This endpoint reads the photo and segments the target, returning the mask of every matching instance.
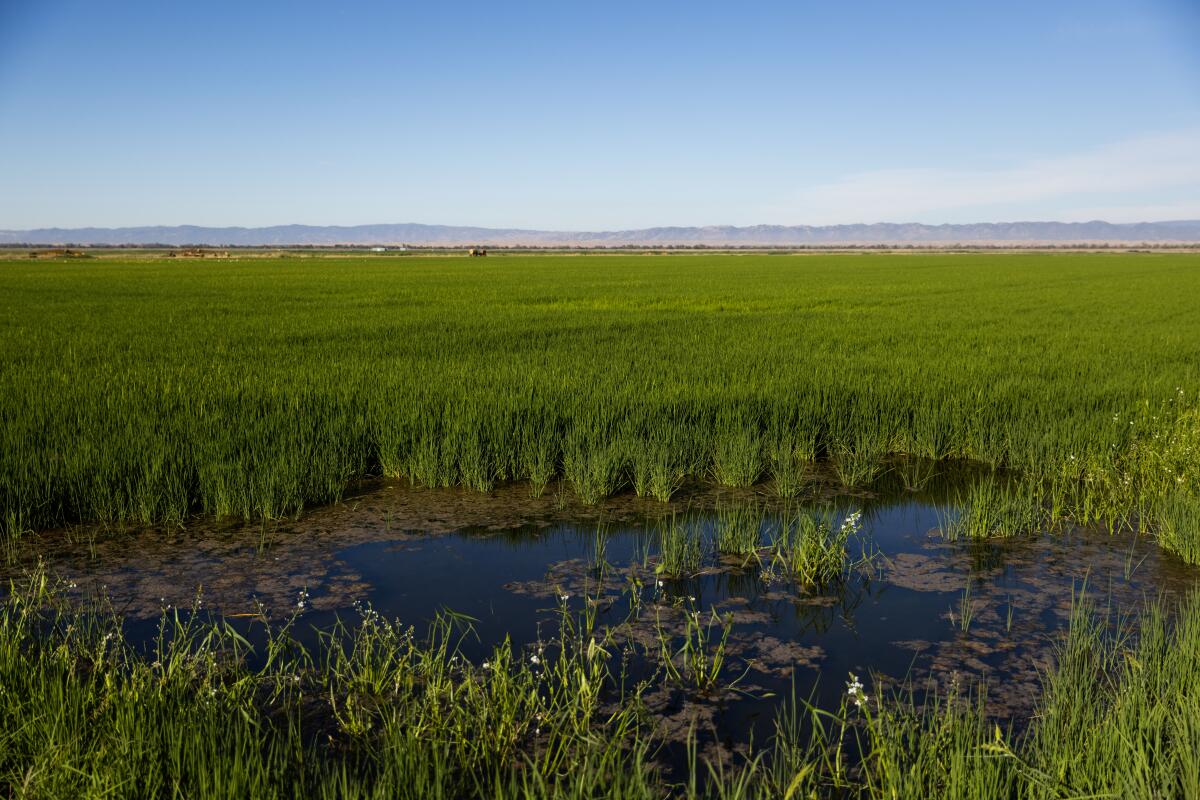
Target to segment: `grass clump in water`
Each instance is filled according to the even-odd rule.
[[[719,616],[713,610],[705,620],[699,610],[684,611],[684,632],[681,643],[675,647],[671,636],[664,631],[661,622],[656,626],[660,645],[660,662],[668,680],[678,685],[686,685],[700,693],[710,693],[720,688],[732,688],[738,681],[723,682],[724,676],[723,672],[727,657],[727,646],[733,623],[732,615]]]
[[[943,533],[948,540],[1005,538],[1034,533],[1047,527],[1050,520],[1043,506],[1041,494],[1031,482],[1002,482],[993,477],[973,483],[960,497],[958,512],[947,511],[948,522],[943,523]]]
[[[718,505],[715,522],[717,552],[722,555],[741,558],[743,565],[757,559],[761,545],[763,518],[762,509],[754,504],[735,504]]]
[[[847,543],[861,531],[861,511],[850,512],[837,526],[830,512],[805,512],[801,511],[784,520],[779,527],[770,546],[771,566],[806,587],[821,588],[840,580],[853,564]]]
[[[1160,502],[1156,516],[1158,521],[1157,538],[1161,546],[1174,553],[1184,561],[1190,564],[1200,564],[1200,497],[1188,490],[1177,490],[1166,495]]]
[[[655,570],[658,575],[671,578],[677,578],[692,574],[699,570],[703,557],[700,530],[689,518],[673,514],[668,518],[661,520],[657,526],[659,550],[659,560]]]

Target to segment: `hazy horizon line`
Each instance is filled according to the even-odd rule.
[[[340,223],[285,222],[281,223],[255,224],[143,223],[114,225],[42,225],[17,228],[1,227],[3,233],[16,233],[49,230],[71,231],[76,230],[115,230],[156,228],[186,228],[254,230],[274,228],[361,228],[395,226],[407,226],[481,229],[503,231],[521,231],[555,233],[615,233],[663,229],[731,229],[744,230],[760,228],[833,228],[882,226],[967,227],[983,225],[1009,225],[1036,224],[1064,226],[1102,224],[1117,227],[1187,223],[1200,223],[1200,217],[1149,219],[1126,222],[1114,222],[1101,218],[1074,221],[1033,217],[965,222],[931,222],[886,220],[834,223],[757,223],[747,224],[713,223],[681,224],[677,223],[649,224],[637,227],[587,227],[563,228],[526,225],[514,226],[468,223],[395,221]]]

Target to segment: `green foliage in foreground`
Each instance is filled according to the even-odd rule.
[[[54,598],[37,577],[0,607],[0,792],[15,798],[551,797],[892,798],[1200,798],[1200,594],[1184,601],[1173,623],[1158,605],[1144,611],[1137,640],[1115,633],[1090,604],[1080,601],[1030,728],[1010,733],[987,721],[985,703],[951,693],[919,707],[901,698],[877,696],[852,677],[840,708],[829,712],[793,703],[780,714],[772,742],[732,764],[710,764],[694,755],[685,779],[669,783],[655,766],[655,726],[639,701],[647,685],[623,686],[607,634],[564,612],[559,637],[524,655],[503,644],[483,664],[470,664],[457,652],[455,622],[443,619],[425,640],[365,609],[357,627],[333,632],[313,654],[292,645],[288,626],[272,634],[260,669],[245,667],[246,642],[226,626],[164,615],[159,643],[148,655],[133,652],[110,619],[68,610],[46,613]],[[668,649],[660,680],[688,677],[703,692],[720,687],[727,627],[702,620],[697,612],[675,667]]]
[[[865,485],[881,472],[889,454],[975,459],[1025,475],[1057,517],[1141,528],[1167,515],[1164,542],[1192,560],[1200,559],[1200,535],[1192,525],[1200,495],[1200,415],[1195,404],[1200,375],[1200,257],[1191,254],[530,256],[470,260],[459,258],[238,260],[212,264],[94,259],[85,263],[0,262],[0,525],[8,535],[74,521],[179,521],[193,513],[271,518],[332,500],[357,476],[382,473],[436,486],[461,484],[485,491],[500,480],[529,480],[535,494],[560,475],[589,503],[626,486],[666,500],[689,473],[737,486],[769,478],[781,495],[794,496],[814,459],[829,459],[846,484]]]

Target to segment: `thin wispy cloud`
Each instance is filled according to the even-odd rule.
[[[1051,216],[1068,222],[1101,218],[1117,222],[1200,217],[1200,128],[1122,141],[1075,154],[1027,161],[1002,168],[976,169],[920,168],[879,170],[849,174],[837,180],[804,188],[780,208],[771,209],[771,216],[799,223],[822,224],[880,221],[953,222],[987,219],[1046,217],[1042,209],[1053,209]]]

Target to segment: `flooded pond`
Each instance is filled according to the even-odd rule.
[[[462,641],[463,656],[480,663],[507,637],[526,657],[534,658],[555,636],[563,611],[593,613],[622,679],[636,683],[661,673],[663,646],[674,652],[702,629],[712,647],[727,635],[718,691],[703,691],[659,679],[645,696],[647,709],[660,719],[666,741],[694,726],[707,746],[732,750],[769,737],[779,704],[793,695],[836,707],[849,673],[871,678],[869,686],[986,686],[989,714],[1019,725],[1028,717],[1077,593],[1084,590],[1104,604],[1136,611],[1148,599],[1175,596],[1196,585],[1198,573],[1160,552],[1148,538],[1081,530],[1005,540],[951,542],[940,535],[958,488],[973,477],[968,470],[912,488],[884,485],[850,496],[821,480],[799,501],[783,501],[766,491],[687,487],[671,505],[623,494],[595,507],[579,506],[562,487],[532,499],[526,486],[503,486],[488,495],[385,484],[369,487],[337,506],[311,511],[298,520],[263,525],[195,524],[180,530],[51,532],[27,544],[29,552],[6,570],[12,577],[38,560],[81,601],[103,596],[124,619],[131,638],[152,636],[163,608],[202,606],[206,613],[228,616],[255,641],[255,618],[299,616],[296,631],[303,642],[342,619],[352,623],[363,606],[421,629],[444,610],[471,618],[471,631]],[[838,580],[817,587],[802,584],[774,566],[766,545],[794,508],[826,508],[835,527],[861,511],[860,529],[847,545],[853,563]],[[699,566],[678,578],[661,574],[660,530],[668,520],[685,520],[701,543]],[[717,531],[732,508],[754,515],[763,547],[755,557],[735,559],[716,554]]]

